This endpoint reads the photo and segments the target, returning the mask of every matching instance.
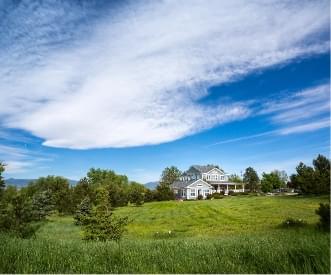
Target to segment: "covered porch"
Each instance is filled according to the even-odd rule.
[[[245,185],[242,183],[227,182],[225,183],[217,184],[213,184],[213,186],[215,189],[214,193],[215,192],[219,193],[224,192],[226,195],[230,192],[228,191],[237,192],[244,192],[245,190]]]

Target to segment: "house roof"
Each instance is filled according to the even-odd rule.
[[[217,166],[213,165],[193,165],[190,167],[192,167],[202,173],[205,173],[215,168],[218,168],[219,170],[223,171],[222,169]]]
[[[185,181],[175,181],[171,186],[171,188],[185,188],[196,182],[202,182],[207,185],[211,188],[213,188],[213,186],[207,182],[202,180],[203,179],[193,179],[195,180]]]
[[[197,181],[196,178],[195,180],[185,181],[176,181],[170,186],[173,188],[184,188],[188,186],[194,182]]]

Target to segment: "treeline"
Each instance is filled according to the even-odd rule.
[[[263,173],[261,180],[256,171],[252,167],[248,167],[245,171],[243,178],[243,182],[245,183],[245,188],[249,189],[252,192],[271,192],[276,189],[288,187],[289,188],[293,188],[304,194],[330,194],[330,160],[326,157],[322,155],[318,155],[316,159],[313,160],[313,167],[305,165],[304,163],[300,162],[296,169],[296,173],[291,175],[288,180],[288,178],[285,172],[276,170],[270,173]]]
[[[181,171],[173,166],[165,168],[161,176],[160,183],[155,190],[150,190],[136,182],[130,182],[126,176],[117,174],[111,170],[96,169],[92,168],[75,186],[70,186],[68,180],[59,176],[52,176],[42,177],[30,183],[26,187],[19,189],[13,186],[6,186],[2,175],[6,166],[0,162],[0,231],[7,231],[22,237],[32,236],[49,214],[56,213],[62,215],[74,215],[77,225],[83,226],[86,239],[118,239],[123,232],[123,228],[128,221],[124,219],[120,220],[113,218],[113,208],[132,204],[138,207],[145,202],[169,200],[175,199],[175,195],[171,188],[171,184],[181,176]],[[313,160],[313,167],[300,163],[296,169],[297,173],[290,176],[290,182],[285,172],[276,170],[270,173],[263,173],[261,179],[252,167],[247,168],[242,178],[236,175],[230,176],[230,181],[241,182],[245,185],[245,190],[252,192],[269,192],[286,186],[297,189],[306,194],[330,194],[330,160],[322,155]],[[113,233],[108,232],[110,227]]]
[[[113,170],[94,169],[90,169],[86,176],[79,181],[75,186],[70,186],[69,181],[65,178],[58,176],[51,176],[43,177],[31,182],[25,187],[18,189],[14,186],[5,186],[5,182],[2,174],[5,169],[5,165],[0,162],[0,231],[6,231],[21,237],[28,237],[33,235],[46,217],[54,213],[61,215],[74,215],[76,219],[76,223],[84,227],[84,239],[117,239],[122,235],[123,227],[126,223],[125,219],[119,220],[112,217],[114,208],[131,204],[139,206],[146,202],[158,200],[165,200],[174,199],[174,195],[169,186],[162,185],[153,191],[136,182],[130,182],[126,176],[116,174]],[[112,228],[113,234],[101,231],[106,228]],[[91,232],[95,232],[94,236]]]

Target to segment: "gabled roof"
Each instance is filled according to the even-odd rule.
[[[200,182],[204,184],[210,188],[212,188],[214,187],[207,182],[201,179],[199,179],[194,181],[188,186],[187,186],[188,188],[191,184],[192,185],[197,182]]]
[[[186,181],[176,181],[172,184],[171,185],[170,187],[173,188],[184,188],[188,186],[198,180],[195,179],[194,180]]]
[[[213,165],[192,165],[191,168],[193,168],[197,170],[201,173],[205,173],[215,168],[216,168],[224,172],[222,169],[217,166]]]
[[[196,182],[200,181],[207,185],[208,186],[212,188],[214,187],[208,183],[209,182],[204,181],[201,179],[193,179],[195,180],[185,181],[176,181],[169,187],[174,188],[185,188]]]

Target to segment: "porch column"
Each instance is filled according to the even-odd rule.
[[[217,193],[220,193],[220,185],[218,185],[217,189]]]
[[[236,190],[236,184],[233,186],[235,187],[234,190]]]
[[[226,189],[228,194],[228,189],[229,191],[228,187],[229,185],[228,184],[226,186],[227,188]]]
[[[244,183],[242,183],[242,192],[244,192]]]

